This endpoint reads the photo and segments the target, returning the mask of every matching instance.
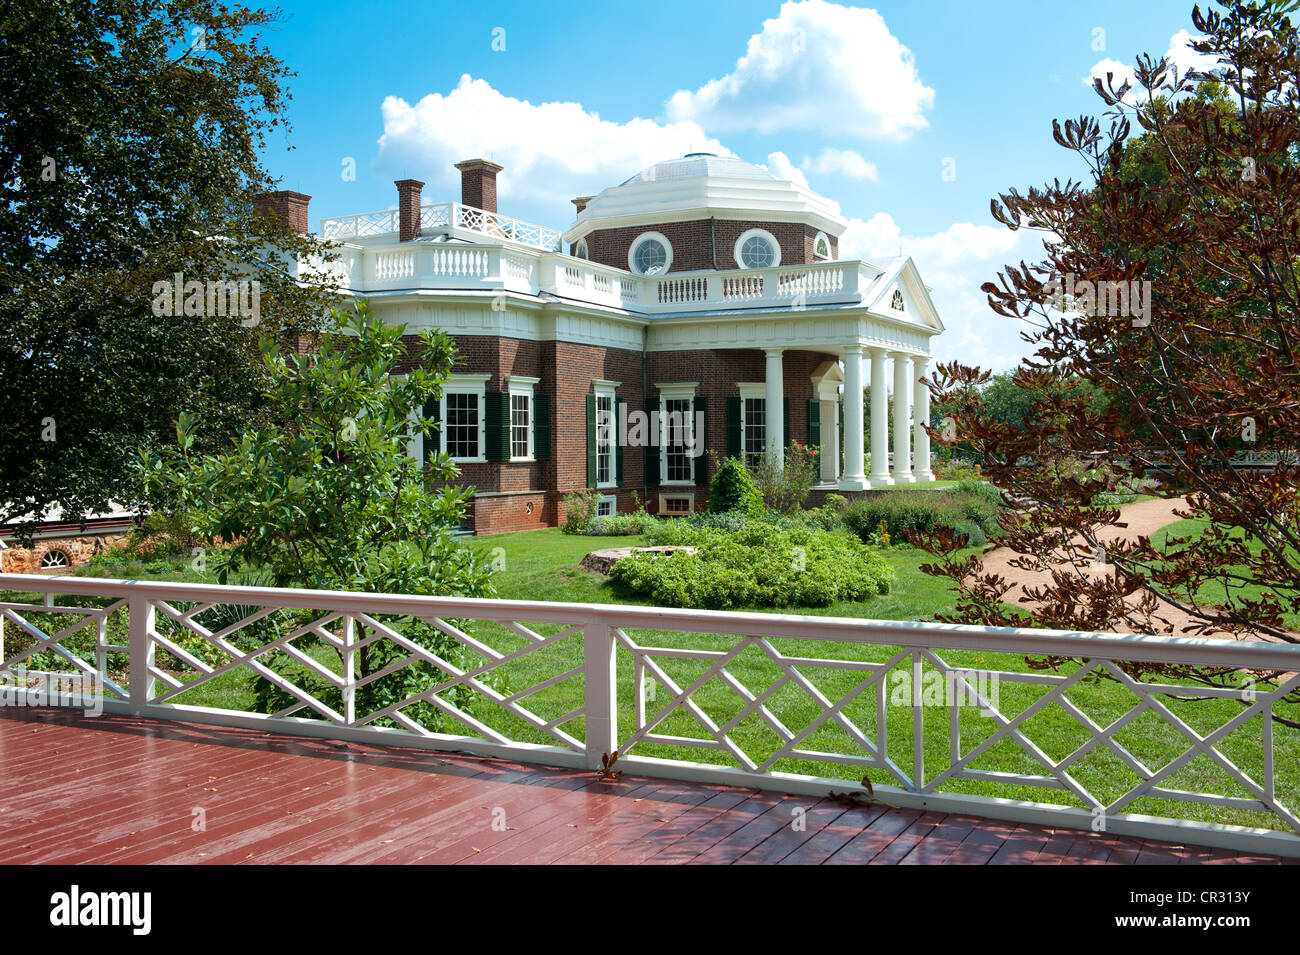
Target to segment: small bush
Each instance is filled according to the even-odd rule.
[[[794,513],[802,507],[819,473],[819,449],[795,443],[785,450],[783,470],[775,469],[764,454],[754,472],[754,480],[767,507],[784,514]]]
[[[657,518],[651,515],[642,507],[635,512],[626,514],[617,514],[606,517],[598,517],[590,520],[581,533],[588,536],[628,536],[645,534],[661,522]]]
[[[622,587],[659,605],[713,609],[752,607],[824,606],[839,600],[862,600],[890,590],[893,572],[882,558],[851,535],[806,528],[783,529],[756,521],[736,531],[682,524],[682,543],[691,543],[699,549],[695,554],[682,551],[669,555],[635,554],[615,564],[610,577]]]
[[[956,490],[932,491],[889,491],[873,494],[850,505],[841,515],[844,526],[855,532],[864,542],[878,540],[882,537],[881,525],[893,543],[906,543],[910,534],[929,534],[939,527],[947,527],[972,537],[971,545],[975,546],[976,540],[970,529],[975,527],[984,541],[1001,533],[996,519],[1002,508],[988,500],[987,492],[973,493]]]
[[[563,533],[572,535],[585,533],[585,529],[593,519],[600,497],[596,492],[571,492],[565,495],[566,514],[565,523],[562,529]]]
[[[764,509],[763,500],[749,472],[739,458],[729,458],[721,462],[711,482],[709,508],[710,513],[740,512],[746,514],[760,514]]]

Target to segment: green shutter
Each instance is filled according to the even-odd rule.
[[[611,432],[615,445],[615,487],[622,487],[624,483],[624,448],[618,434],[618,422],[626,417],[626,402],[620,399],[615,402],[615,420],[611,427]]]
[[[589,393],[586,397],[587,471],[587,488],[595,488],[597,483],[597,440],[596,417],[596,396]]]
[[[808,404],[809,410],[809,445],[813,447],[820,447],[822,441],[821,437],[820,418],[820,400],[815,397],[810,399]]]
[[[646,487],[660,486],[660,465],[661,453],[659,445],[660,437],[660,432],[656,430],[647,435],[648,440],[645,449],[644,466],[645,470],[644,479]],[[653,399],[647,398],[645,405],[648,420],[651,413],[655,413],[655,420],[657,420],[658,405]]]
[[[549,459],[551,451],[551,433],[550,396],[542,394],[533,394],[533,436],[534,458],[538,460]]]
[[[423,416],[433,421],[435,425],[423,437],[423,458],[426,465],[429,461],[430,457],[437,453],[440,447],[441,421],[441,399],[432,399],[423,406]]]
[[[790,422],[790,398],[787,396],[783,396],[783,423],[784,443],[787,448],[793,443],[793,437]]]
[[[490,391],[485,393],[485,442],[484,457],[490,461],[501,461],[508,460],[510,453],[510,406],[509,395],[505,392]]]
[[[708,439],[707,424],[708,418],[706,397],[696,396],[694,400],[694,411],[696,418],[702,419],[704,426],[697,438],[700,453],[694,460],[695,482],[697,486],[707,486],[709,482],[707,449],[708,451]]]
[[[738,396],[731,396],[727,398],[726,413],[726,423],[727,453],[728,457],[740,457],[743,449],[742,432],[742,398]]]

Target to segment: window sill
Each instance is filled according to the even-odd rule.
[[[452,457],[451,461],[458,464],[471,463],[488,463],[486,457],[464,458],[456,458]]]
[[[509,463],[535,463],[535,457],[530,456],[526,457],[512,457],[509,459]]]

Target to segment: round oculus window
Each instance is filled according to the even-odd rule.
[[[780,250],[773,236],[764,230],[752,229],[740,236],[736,243],[735,254],[738,265],[744,269],[758,269],[774,267],[780,265]]]
[[[669,252],[665,244],[657,238],[645,238],[635,246],[632,257],[635,272],[644,275],[655,275],[666,271],[669,260]]]

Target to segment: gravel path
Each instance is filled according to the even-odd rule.
[[[1105,528],[1099,535],[1103,543],[1107,541],[1153,535],[1158,530],[1182,519],[1174,512],[1187,506],[1186,499],[1154,499],[1127,505],[1120,509],[1121,521],[1128,526]],[[1026,588],[1050,584],[1051,576],[1046,572],[1032,572],[1013,567],[1010,563],[1017,555],[1007,547],[999,547],[983,557],[984,572],[998,574],[1016,583],[1003,598],[1006,603],[1017,605],[1024,604]],[[1189,614],[1161,600],[1161,608],[1156,613],[1170,621],[1179,633],[1194,622]],[[1089,572],[1089,565],[1084,562],[1084,571]]]

